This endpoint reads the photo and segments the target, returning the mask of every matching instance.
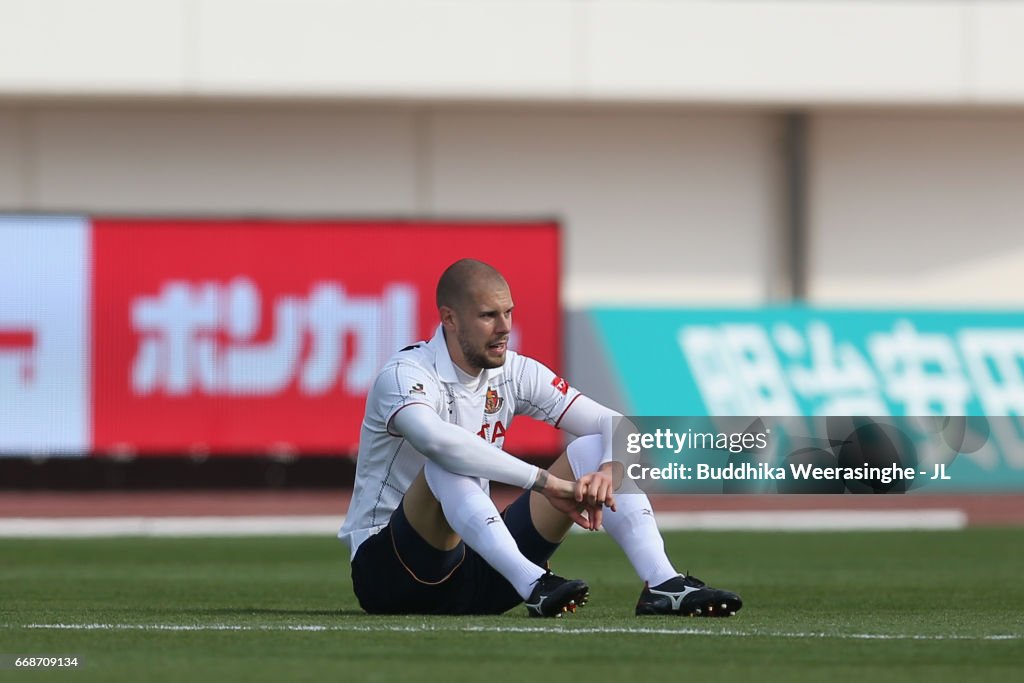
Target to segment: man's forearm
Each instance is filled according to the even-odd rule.
[[[501,450],[488,445],[477,436],[460,427],[444,422],[427,407],[411,406],[395,414],[392,426],[422,454],[450,472],[467,476],[472,476],[528,489],[534,486],[541,470]]]

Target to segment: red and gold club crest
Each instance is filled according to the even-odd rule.
[[[502,407],[504,399],[500,397],[497,391],[489,387],[486,393],[485,408],[485,413],[490,414],[497,413]]]

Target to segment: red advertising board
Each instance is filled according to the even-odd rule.
[[[365,397],[379,367],[400,347],[432,336],[438,322],[433,293],[440,273],[457,258],[474,257],[492,264],[509,280],[516,308],[512,347],[557,369],[561,364],[558,231],[556,224],[161,220],[95,219],[92,226],[92,366],[93,448],[105,453],[127,448],[140,454],[193,452],[254,453],[273,451],[325,454],[356,451]],[[505,447],[517,454],[557,452],[561,437],[549,427],[523,417],[511,427]]]

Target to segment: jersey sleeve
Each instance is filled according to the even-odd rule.
[[[443,399],[440,385],[430,373],[415,363],[407,362],[398,362],[387,366],[380,372],[371,391],[375,412],[388,431],[393,433],[390,427],[393,416],[409,404],[424,404],[440,414]]]
[[[562,417],[573,402],[581,395],[579,391],[571,387],[565,379],[557,375],[543,364],[531,358],[520,356],[514,379],[516,414],[526,415],[558,427]]]

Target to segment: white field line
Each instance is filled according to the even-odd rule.
[[[966,528],[968,520],[967,515],[963,510],[946,508],[930,509],[911,510],[805,510],[670,512],[658,513],[656,517],[659,528],[666,530],[735,530],[758,531],[869,531],[900,530],[945,530]]]
[[[296,515],[292,516],[251,516],[97,517],[39,518],[14,518],[0,519],[0,537],[15,538],[87,538],[137,536],[152,537],[268,536],[274,535],[295,536],[329,536],[337,534],[343,515],[328,516]]]
[[[950,634],[894,634],[806,632],[702,628],[657,628],[529,626],[485,626],[430,624],[406,625],[309,624],[303,625],[261,625],[211,624],[126,624],[104,623],[74,624],[53,623],[49,624],[1,625],[5,629],[27,629],[81,631],[160,631],[175,632],[232,631],[279,632],[293,631],[308,632],[375,632],[414,633],[437,632],[557,634],[567,635],[590,634],[634,635],[686,635],[749,638],[891,640],[957,641],[1000,641],[1024,639],[1022,634],[994,634],[972,635]]]
[[[297,515],[293,516],[227,516],[14,518],[0,519],[0,538],[182,537],[259,536],[326,536],[336,534],[344,519],[343,515],[332,516]],[[950,530],[967,527],[967,514],[958,509],[920,509],[916,510],[877,510],[867,511],[843,510],[672,512],[657,513],[658,526],[663,530],[770,531],[861,531]]]

